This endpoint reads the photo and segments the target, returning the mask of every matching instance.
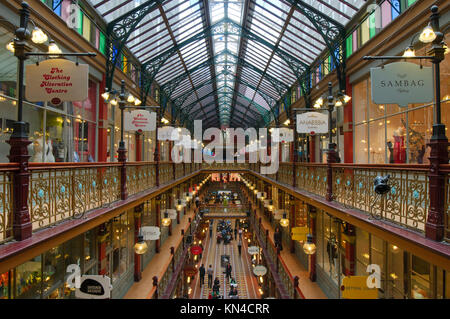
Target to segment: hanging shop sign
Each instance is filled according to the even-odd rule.
[[[266,197],[267,196],[266,192],[258,192],[257,194],[257,198]]]
[[[274,211],[274,218],[277,219],[281,219],[283,218],[283,214],[287,214],[288,213],[284,210],[282,209],[278,209]]]
[[[190,248],[192,254],[195,255],[200,255],[202,252],[202,248],[200,246],[196,245],[197,246],[192,246],[191,249]]]
[[[160,237],[161,231],[160,233],[160,228],[155,226],[143,226],[145,227],[141,227],[140,232],[142,235],[144,240],[158,240]]]
[[[307,112],[305,113],[297,114],[296,123],[296,128],[298,133],[302,133],[314,135],[315,134],[328,133],[328,115],[324,113],[314,112]]]
[[[259,253],[260,249],[258,246],[252,246],[248,247],[248,253],[251,255],[255,255]]]
[[[411,103],[421,103],[432,102],[434,97],[433,84],[433,76],[431,67],[424,67],[414,63],[406,62],[394,62],[381,67],[371,68],[371,87],[372,101],[377,104],[397,104],[401,107],[406,107]]]
[[[292,227],[291,230],[291,238],[292,240],[301,241],[306,241],[306,237],[309,232],[309,228],[306,226],[304,227]]]
[[[110,298],[110,292],[112,288],[111,281],[110,277],[99,275],[82,275],[81,278],[81,282],[80,287],[75,289],[75,297],[83,299],[103,299]]]
[[[267,268],[264,266],[260,265],[253,267],[253,273],[257,276],[264,276],[267,272]]]
[[[342,295],[341,293],[342,298],[349,299],[378,299],[378,288],[368,288],[367,282],[368,276],[349,276],[343,278],[343,283],[341,287]]]
[[[55,105],[58,105],[65,101],[83,101],[87,99],[88,95],[88,82],[89,66],[86,64],[77,64],[69,60],[63,59],[49,59],[37,64],[31,64],[26,66],[25,77],[25,83],[26,87],[25,94],[27,100],[31,102],[37,102],[48,101]]]
[[[134,131],[143,132],[154,131],[156,128],[156,112],[150,112],[146,110],[132,110],[134,111],[124,113],[124,131]]]
[[[293,130],[288,128],[274,128],[271,134],[272,141],[277,143],[292,142],[293,140]]]
[[[163,217],[166,212],[168,214],[168,218],[172,219],[176,219],[177,215],[176,209],[166,209],[162,211],[162,215]]]

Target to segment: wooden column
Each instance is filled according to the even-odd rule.
[[[161,195],[158,195],[155,200],[155,206],[156,218],[156,222],[155,226],[157,227],[161,227],[161,213],[160,209],[161,201]],[[160,252],[160,239],[157,239],[155,243],[155,252],[158,253]]]

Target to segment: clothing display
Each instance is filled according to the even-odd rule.
[[[394,163],[406,163],[406,150],[405,143],[404,128],[400,127],[395,131],[394,132],[394,137],[393,135],[394,141],[393,153],[394,159]]]
[[[55,162],[55,158],[53,154],[53,149],[52,142],[49,138],[44,146],[44,142],[43,137],[38,137],[40,138],[35,139],[33,143],[34,150],[34,154],[31,160],[33,162]],[[44,154],[44,160],[43,157],[43,152]]]

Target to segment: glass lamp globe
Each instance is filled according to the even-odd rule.
[[[13,53],[15,52],[14,43],[14,41],[10,41],[8,44],[7,42],[6,49],[9,51]]]
[[[137,242],[134,246],[135,253],[141,255],[146,253],[148,249],[148,247],[147,243],[143,240],[143,236],[141,235],[138,236],[138,240]]]
[[[415,51],[410,45],[405,51],[403,55],[403,57],[415,57]]]
[[[307,237],[307,242],[303,245],[303,249],[305,253],[305,254],[309,255],[313,255],[316,251],[316,246],[313,242],[313,238],[311,234],[308,234]]]
[[[31,39],[33,43],[41,44],[47,41],[48,40],[48,36],[39,28],[37,27],[36,26],[32,32],[32,39]]]
[[[52,53],[57,54],[62,53],[61,49],[58,46],[53,40],[51,40],[48,47],[48,53]]]
[[[172,219],[168,218],[168,214],[166,212],[165,215],[161,222],[163,224],[161,225],[167,227],[171,224],[171,220]]]
[[[422,31],[422,32],[419,37],[419,40],[424,43],[430,43],[435,40],[436,36],[436,35],[433,29],[430,25],[427,25]]]
[[[284,218],[280,219],[280,225],[283,227],[287,227],[289,224],[289,219],[286,218],[286,212],[285,214],[284,212],[283,217]]]

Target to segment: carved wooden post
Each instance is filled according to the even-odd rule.
[[[176,271],[175,270],[175,255],[174,257],[175,250],[173,246],[171,247],[170,248],[170,253],[172,257],[171,264],[172,268],[172,272]]]
[[[299,277],[297,276],[295,276],[293,282],[294,295],[294,299],[297,299],[298,297],[297,289],[299,285]]]
[[[155,293],[154,295],[154,299],[158,299],[158,278],[159,277],[155,276],[151,279],[153,279],[153,286],[156,287]]]

